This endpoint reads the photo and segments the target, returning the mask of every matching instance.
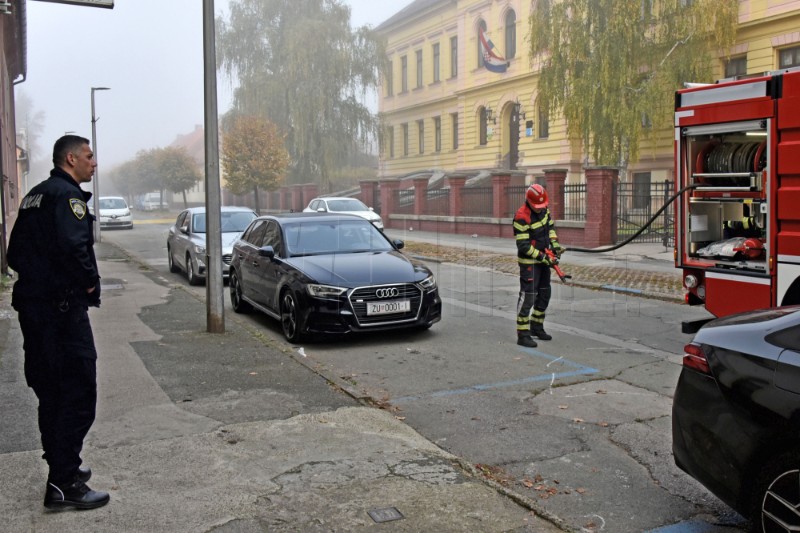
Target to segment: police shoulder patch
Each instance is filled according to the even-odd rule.
[[[87,208],[86,203],[78,199],[71,198],[69,199],[70,207],[73,213],[78,220],[82,220],[85,216],[87,212]]]

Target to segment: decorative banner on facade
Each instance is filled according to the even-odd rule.
[[[82,6],[93,7],[97,7],[113,9],[114,5],[114,0],[36,0],[36,1],[65,4]]]
[[[484,65],[487,70],[497,73],[502,73],[506,71],[509,65],[505,58],[501,57],[494,51],[495,47],[491,40],[487,38],[482,28],[479,28],[479,37],[484,60]]]

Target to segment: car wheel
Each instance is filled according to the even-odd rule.
[[[761,533],[796,531],[800,528],[800,515],[796,512],[800,504],[800,492],[798,488],[800,484],[800,452],[790,452],[770,461],[759,477],[754,498],[753,512],[750,518],[753,531]]]
[[[180,272],[180,268],[175,264],[173,256],[170,247],[167,248],[168,259],[168,263],[169,271],[172,273],[176,273]]]
[[[190,285],[199,285],[202,280],[195,274],[193,262],[190,255],[187,254],[186,259],[186,266],[187,278]]]
[[[281,294],[280,303],[280,313],[282,330],[285,337],[290,343],[296,343],[302,341],[302,325],[300,317],[300,311],[298,307],[297,301],[292,291],[287,289]]]
[[[230,297],[232,308],[237,313],[250,313],[253,309],[251,305],[242,299],[242,289],[238,276],[235,271],[231,270],[229,279]]]

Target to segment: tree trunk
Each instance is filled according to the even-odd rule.
[[[256,184],[254,187],[254,204],[255,208],[254,209],[256,213],[260,215],[259,194],[258,186]]]
[[[186,194],[186,190],[183,190],[182,193],[183,201],[185,210],[187,207],[188,209],[188,204]]]

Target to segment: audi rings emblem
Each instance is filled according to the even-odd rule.
[[[396,288],[380,288],[375,291],[376,298],[382,298],[399,297],[399,290]]]

